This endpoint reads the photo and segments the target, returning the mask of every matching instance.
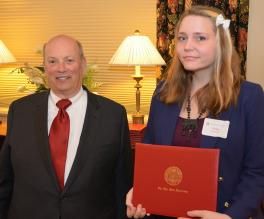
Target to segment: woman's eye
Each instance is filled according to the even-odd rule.
[[[186,37],[182,36],[178,36],[178,41],[185,41],[186,39]]]
[[[198,36],[195,38],[199,41],[203,41],[207,39],[205,36]]]

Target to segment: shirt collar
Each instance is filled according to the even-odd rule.
[[[79,100],[84,93],[84,89],[81,87],[78,93],[74,96],[68,99],[73,103],[71,104],[73,104]],[[58,97],[51,89],[50,91],[50,96],[51,100],[55,106],[57,102],[61,99],[63,98]]]

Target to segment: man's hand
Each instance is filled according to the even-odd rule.
[[[130,218],[143,218],[146,214],[146,209],[141,206],[143,205],[139,204],[137,207],[133,206],[132,200],[133,194],[133,189],[132,187],[128,193],[127,192],[126,200],[127,212],[127,216]]]

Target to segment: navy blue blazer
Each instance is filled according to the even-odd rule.
[[[244,81],[242,83],[238,101],[236,106],[232,106],[226,111],[221,114],[218,119],[230,121],[227,139],[216,137],[202,136],[201,148],[220,148],[219,176],[218,191],[217,211],[227,214],[233,219],[242,219],[246,218],[263,219],[264,217],[261,211],[261,202],[264,198],[264,94],[262,89],[259,85]],[[149,118],[145,135],[144,142],[153,144],[172,145],[175,128],[181,107],[176,103],[168,105],[163,103],[158,99],[158,95],[154,95],[152,99]]]

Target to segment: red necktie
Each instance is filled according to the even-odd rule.
[[[62,99],[56,103],[56,105],[59,109],[57,116],[54,119],[51,126],[49,136],[50,146],[51,157],[53,164],[61,190],[64,186],[64,176],[65,166],[67,151],[69,135],[70,127],[70,121],[68,113],[66,112],[66,108],[70,106],[71,105],[71,101],[67,99]]]

